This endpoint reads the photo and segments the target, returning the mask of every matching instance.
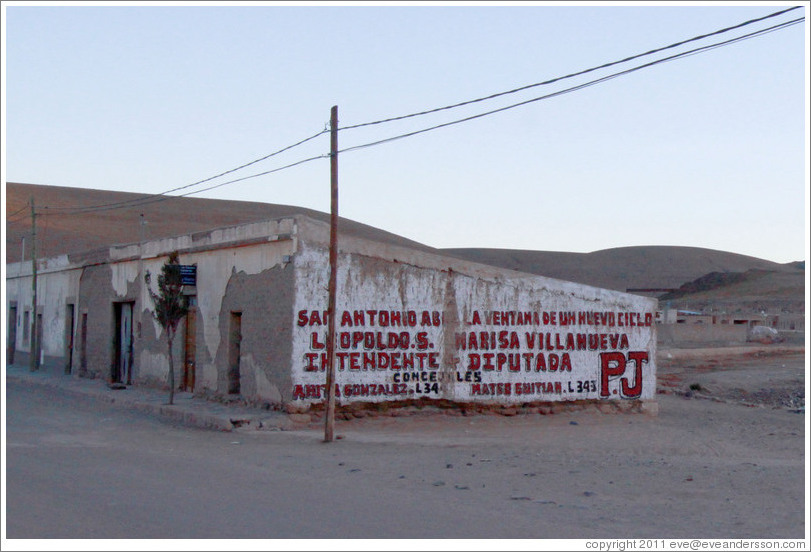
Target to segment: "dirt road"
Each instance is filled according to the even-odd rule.
[[[9,389],[7,448],[7,525],[10,538],[399,538],[499,539],[596,538],[803,538],[805,534],[805,415],[790,407],[765,403],[750,407],[728,394],[739,388],[754,397],[761,388],[803,376],[804,355],[790,354],[758,358],[741,357],[706,370],[707,359],[663,361],[659,415],[603,414],[593,408],[575,412],[512,416],[427,414],[405,417],[367,417],[335,423],[339,441],[322,443],[323,430],[216,432],[169,426],[111,406],[88,405],[71,399],[50,397],[17,383]],[[696,382],[703,391],[689,395],[689,386]]]

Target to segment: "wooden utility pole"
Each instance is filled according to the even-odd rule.
[[[36,213],[33,195],[30,201],[31,207],[32,229],[32,299],[33,305],[32,309],[31,334],[30,371],[34,371],[38,370],[40,366],[39,351],[38,326],[37,307],[38,303],[37,292],[37,261],[36,238]]]
[[[337,260],[338,192],[338,142],[337,138],[338,122],[338,106],[333,106],[331,110],[330,129],[330,162],[331,184],[331,207],[330,230],[328,301],[328,324],[326,340],[327,355],[326,396],[327,403],[325,419],[325,442],[332,442],[334,434],[335,394],[335,368],[334,363],[336,302]]]

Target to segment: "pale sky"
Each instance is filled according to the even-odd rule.
[[[803,8],[746,27],[591,73],[434,114],[338,132],[340,150],[442,124],[556,92],[679,53],[806,16],[808,2],[767,2],[745,5],[575,3],[557,6],[526,2],[483,5],[414,3],[342,4],[233,2],[223,5],[183,3],[3,3],[3,181],[158,194],[203,180],[290,146],[327,128],[332,105],[339,107],[340,128],[425,111],[547,81],[712,32],[800,4]],[[340,214],[434,247],[482,247],[580,252],[635,245],[695,246],[744,254],[779,262],[805,260],[808,247],[808,162],[807,21],[763,35],[653,66],[579,90],[440,129],[339,155]],[[191,196],[296,205],[330,212],[330,166],[324,158]],[[328,133],[298,147],[179,194],[281,167],[330,152]]]

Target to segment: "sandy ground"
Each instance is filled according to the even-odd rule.
[[[336,442],[324,444],[322,424],[299,425],[296,430],[215,432],[178,427],[110,405],[49,396],[59,390],[34,388],[9,396],[9,521],[16,537],[109,535],[113,538],[173,538],[582,539],[663,538],[686,539],[808,539],[807,417],[804,410],[805,358],[802,349],[774,348],[659,351],[659,414],[604,414],[595,408],[546,414],[459,416],[429,408],[410,416],[370,416],[336,421]],[[105,515],[129,496],[128,517]],[[506,548],[502,542],[480,541],[485,548]],[[470,549],[467,545],[448,543],[450,549]]]
[[[702,398],[769,408],[805,409],[805,379],[804,347],[772,345],[768,346],[661,350],[658,356],[657,388],[659,393],[673,393],[688,397]]]
[[[554,527],[554,535],[564,538],[611,538],[623,536],[678,538],[808,538],[806,524],[808,504],[806,450],[807,418],[804,407],[806,362],[803,347],[757,347],[660,351],[658,400],[659,416],[639,414],[602,414],[595,408],[549,415],[487,415],[461,416],[438,412],[405,417],[368,417],[336,422],[336,434],[347,442],[406,445],[414,452],[389,467],[388,478],[405,477],[418,485],[467,493],[471,496],[496,493],[513,507],[532,509],[546,527]],[[447,469],[421,475],[408,468],[424,456],[420,463],[435,464],[445,458]],[[313,428],[311,438],[324,435]]]

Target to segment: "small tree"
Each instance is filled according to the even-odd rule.
[[[161,273],[158,277],[158,294],[150,288],[151,275],[148,270],[144,276],[150,296],[155,307],[153,315],[166,333],[168,348],[169,372],[168,378],[170,391],[169,404],[173,405],[174,391],[174,382],[173,343],[178,324],[188,313],[188,298],[182,294],[182,285],[181,270],[178,251],[171,252],[168,259],[161,269]]]

